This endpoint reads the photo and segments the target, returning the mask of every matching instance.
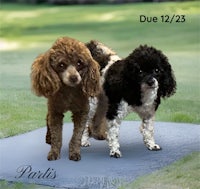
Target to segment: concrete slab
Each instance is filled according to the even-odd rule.
[[[70,161],[68,158],[68,144],[72,134],[73,127],[72,123],[66,123],[63,128],[63,145],[60,160],[50,162],[46,159],[50,146],[45,143],[46,127],[28,133],[0,140],[0,179],[4,179],[8,181],[15,181],[19,182],[40,184],[50,186],[81,189],[114,189],[127,182],[130,182],[134,180],[139,176],[146,174],[159,169],[169,164],[194,151],[200,151],[200,125],[190,124],[158,122],[155,123],[155,138],[157,143],[162,147],[162,151],[151,151],[147,150],[142,141],[142,136],[139,131],[140,122],[123,121],[120,133],[120,138],[121,150],[123,157],[119,159],[111,158],[109,156],[109,149],[106,141],[99,141],[91,139],[92,146],[81,149],[82,160],[78,162]]]

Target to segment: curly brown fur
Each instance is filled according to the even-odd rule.
[[[84,44],[74,39],[67,37],[63,37],[58,39],[57,39],[50,49],[46,52],[35,59],[31,69],[31,76],[32,88],[36,95],[46,97],[48,100],[48,111],[46,120],[47,122],[47,129],[46,142],[51,145],[51,149],[48,155],[48,160],[56,160],[60,158],[60,152],[62,144],[62,129],[64,112],[71,111],[74,124],[74,131],[69,146],[69,159],[77,161],[81,159],[80,152],[80,147],[82,134],[85,126],[89,110],[89,98],[98,95],[100,88],[99,80],[100,76],[98,63],[93,59],[90,52]]]

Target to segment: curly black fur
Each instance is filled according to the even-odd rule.
[[[118,106],[121,100],[125,100],[129,105],[134,106],[138,106],[142,105],[141,98],[142,93],[141,90],[141,84],[145,82],[151,86],[152,78],[155,78],[158,82],[159,87],[158,90],[157,98],[155,101],[155,108],[156,110],[160,103],[160,98],[168,97],[174,94],[176,90],[176,83],[172,68],[168,61],[168,59],[162,52],[158,50],[153,47],[149,47],[146,45],[137,47],[127,58],[118,61],[113,64],[108,70],[106,74],[105,79],[104,87],[105,93],[109,100],[109,106],[107,114],[107,118],[111,120],[117,115]]]

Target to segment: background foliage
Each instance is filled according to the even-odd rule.
[[[200,123],[199,106],[200,108],[199,71],[200,66],[198,54],[199,46],[199,9],[198,2],[186,2],[180,3],[132,4],[114,5],[110,6],[106,5],[68,6],[60,6],[42,5],[38,6],[10,4],[2,4],[0,14],[0,20],[1,24],[0,37],[1,50],[0,71],[1,88],[0,97],[1,114],[0,127],[0,137],[6,137],[37,128],[45,125],[46,107],[46,99],[36,97],[31,93],[30,84],[30,68],[33,61],[37,55],[47,50],[59,36],[70,36],[86,42],[92,39],[96,39],[106,44],[115,50],[120,56],[125,57],[135,48],[141,44],[148,44],[160,49],[168,56],[174,70],[177,81],[177,93],[169,99],[163,101],[157,113],[156,120],[163,121]],[[155,16],[159,17],[164,14],[170,16],[174,14],[185,15],[187,21],[183,23],[164,23],[160,22],[154,23],[139,23],[139,17],[142,13],[147,16]],[[134,114],[131,114],[126,118],[130,120],[136,120],[140,119]],[[70,114],[66,114],[65,121],[70,121]]]
[[[128,3],[145,2],[158,2],[175,1],[196,1],[194,0],[2,0],[2,2],[22,3],[37,4],[43,3],[56,4],[88,4],[105,4],[117,4]]]

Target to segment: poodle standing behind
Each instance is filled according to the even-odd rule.
[[[69,146],[69,159],[72,160],[77,161],[81,159],[80,151],[81,139],[84,128],[88,117],[89,107],[89,98],[97,95],[100,89],[99,80],[100,77],[98,64],[92,57],[87,47],[82,43],[74,39],[66,37],[63,37],[58,39],[48,51],[36,58],[32,66],[31,74],[32,88],[37,95],[46,97],[48,99],[47,128],[46,142],[51,145],[51,149],[48,155],[48,160],[56,160],[60,158],[60,152],[62,144],[62,129],[64,112],[71,111],[74,124],[74,131]]]
[[[102,117],[102,112],[105,116],[106,121],[101,121],[105,124],[103,126],[98,119],[93,119],[91,130],[100,130],[98,126],[105,128],[103,132],[106,132],[110,150],[110,156],[118,158],[121,156],[119,141],[119,129],[122,119],[129,113],[134,111],[139,115],[142,120],[140,130],[143,136],[144,143],[149,150],[159,150],[162,148],[157,144],[155,143],[154,136],[154,126],[153,128],[155,113],[161,101],[161,98],[169,97],[175,93],[176,87],[176,83],[171,65],[170,65],[166,56],[160,51],[152,47],[144,45],[137,48],[126,58],[107,65],[105,67],[102,75],[104,78],[102,83],[105,95],[107,99],[107,108],[104,108],[104,111],[97,111],[95,117]],[[113,54],[111,50],[100,43],[96,42],[91,42],[94,46],[90,49],[91,45],[87,45],[93,55],[95,52],[102,53],[101,57],[107,57],[110,55],[109,61],[112,60]],[[88,138],[85,130],[82,141],[82,145],[90,143],[83,142],[89,139]],[[99,103],[97,109],[100,109],[101,103]],[[98,61],[100,55],[95,59]],[[94,48],[95,44],[97,48]]]

